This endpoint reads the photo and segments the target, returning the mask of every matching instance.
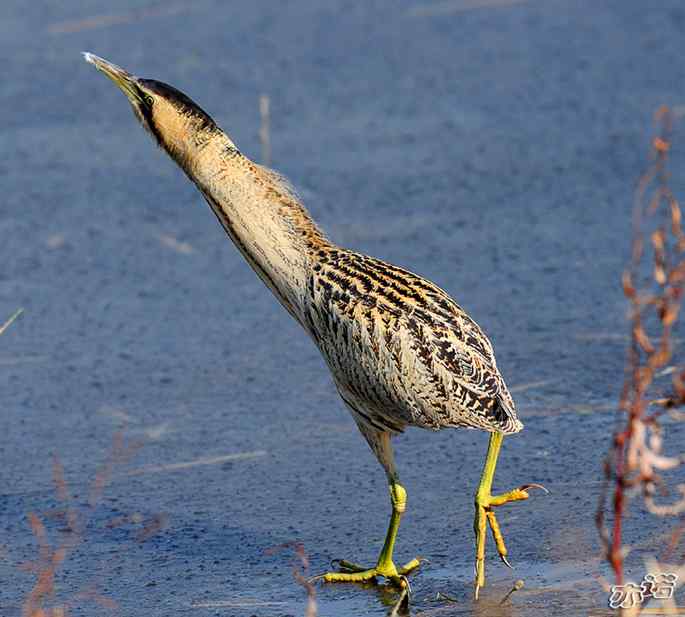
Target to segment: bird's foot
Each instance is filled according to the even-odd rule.
[[[398,569],[392,561],[380,562],[373,568],[366,568],[357,564],[344,560],[336,560],[332,563],[337,565],[340,571],[327,573],[316,578],[320,578],[325,582],[329,583],[334,582],[347,582],[358,583],[377,582],[377,578],[384,578],[392,585],[400,589],[406,589],[408,585],[407,575],[419,567],[421,562],[421,558],[415,558]]]
[[[485,584],[485,553],[486,527],[489,526],[500,558],[508,567],[512,567],[507,559],[507,549],[498,523],[493,508],[514,501],[525,500],[529,498],[528,491],[533,488],[538,488],[548,493],[547,489],[539,484],[527,484],[503,494],[496,495],[484,494],[480,489],[475,498],[475,510],[474,529],[476,536],[476,553],[474,591],[475,599],[478,599],[479,591]]]

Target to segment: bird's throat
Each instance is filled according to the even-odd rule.
[[[285,180],[275,173],[253,162],[241,154],[229,137],[219,130],[205,139],[197,139],[197,150],[189,157],[174,157],[202,193],[225,230],[248,262],[286,308],[297,320],[301,320],[303,294],[314,254],[323,247],[330,244]]]

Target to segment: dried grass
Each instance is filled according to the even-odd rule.
[[[266,550],[265,554],[272,555],[284,549],[290,549],[294,552],[295,558],[292,573],[297,583],[305,589],[307,598],[307,603],[305,611],[305,617],[317,617],[318,612],[317,610],[316,591],[315,586],[308,576],[309,566],[309,560],[304,547],[304,544],[300,542],[289,542]]]
[[[262,94],[259,98],[260,124],[259,137],[261,146],[262,158],[262,164],[268,167],[271,165],[271,159],[270,108],[270,99],[268,95]]]
[[[85,543],[85,533],[88,522],[99,504],[117,466],[125,464],[141,446],[141,442],[126,442],[121,432],[114,436],[112,447],[105,461],[98,469],[88,489],[88,505],[83,507],[76,504],[67,483],[63,466],[57,457],[53,457],[52,472],[55,495],[60,507],[40,513],[29,512],[27,517],[37,548],[37,554],[34,560],[19,565],[20,569],[33,575],[35,579],[32,589],[25,595],[22,605],[22,617],[68,617],[69,611],[87,602],[112,611],[118,607],[117,601],[99,592],[99,579],[105,573],[100,573],[99,578],[86,584],[69,598],[62,600],[56,599],[56,580],[61,568],[76,549]],[[135,542],[141,543],[153,536],[166,525],[166,516],[157,515],[147,518],[139,514],[133,514],[112,519],[105,524],[108,529],[126,525],[134,525],[132,536]],[[50,533],[46,525],[47,521],[58,521],[62,526],[59,530],[59,541],[53,544],[50,540]],[[119,553],[130,547],[123,544]],[[110,557],[110,562],[117,558],[116,554]]]

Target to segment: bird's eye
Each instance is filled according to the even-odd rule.
[[[145,101],[147,105],[152,106],[153,102],[154,102],[153,98],[149,95],[145,95]]]

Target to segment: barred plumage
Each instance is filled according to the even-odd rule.
[[[331,371],[339,392],[358,422],[380,431],[401,432],[407,425],[437,430],[448,427],[469,427],[508,434],[522,430],[512,399],[498,370],[491,343],[481,329],[447,293],[428,280],[389,263],[337,246],[318,228],[288,182],[282,176],[251,161],[234,148],[228,156],[216,156],[207,181],[197,183],[217,217],[255,271],[315,341]],[[250,210],[251,222],[243,221],[234,186],[228,184],[238,169],[248,173],[249,183],[237,192],[248,195],[262,207]],[[247,235],[236,228],[237,223],[252,229]],[[219,136],[216,151],[227,152]]]
[[[484,581],[485,529],[491,525],[500,556],[506,561],[506,550],[492,507],[528,497],[527,486],[493,498],[489,492],[503,434],[518,432],[522,427],[509,392],[497,368],[492,346],[482,330],[448,294],[431,282],[404,269],[335,245],[315,224],[285,179],[247,159],[208,115],[183,93],[161,82],[140,79],[89,53],[85,58],[114,81],[128,97],[137,118],[197,186],[237,248],[274,295],[315,341],[330,369],[338,391],[388,476],[393,511],[388,533],[376,566],[368,569],[341,561],[342,572],[325,574],[324,580],[363,582],[382,575],[399,586],[407,586],[405,575],[420,565],[417,559],[397,569],[392,558],[400,518],[406,507],[406,491],[399,483],[390,437],[410,426],[436,430],[448,427],[480,428],[492,433],[484,471],[476,497],[476,596]]]
[[[340,393],[360,421],[378,430],[401,431],[408,425],[436,430],[447,427],[467,427],[511,433],[521,429],[511,397],[497,368],[491,344],[477,324],[441,289],[429,281],[397,266],[335,246],[330,246],[315,252],[305,300],[305,326],[312,335],[327,362]]]

